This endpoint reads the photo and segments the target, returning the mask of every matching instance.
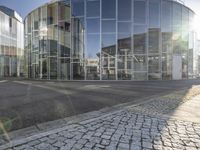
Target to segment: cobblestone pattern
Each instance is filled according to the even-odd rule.
[[[10,148],[9,150],[43,150],[70,150],[68,149],[77,150],[87,150],[91,149],[98,150],[102,149],[111,150],[141,150],[139,149],[147,150],[151,149],[160,150],[195,150],[200,149],[200,124],[189,122],[174,120],[168,120],[161,118],[157,117],[153,117],[149,115],[145,115],[124,110],[124,111],[94,120],[90,122],[84,122],[77,124],[70,128],[66,130],[61,131],[57,133],[46,136],[36,140],[31,141],[15,147]]]
[[[200,93],[200,86],[195,86],[189,90],[185,90],[177,91],[167,95],[152,99],[152,100],[146,103],[135,106],[130,106],[129,109],[131,111],[138,112],[146,114],[156,115],[165,114],[169,114],[172,112],[181,105],[185,102],[186,102],[196,96],[200,97],[199,95]]]

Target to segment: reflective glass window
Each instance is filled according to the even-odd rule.
[[[118,22],[118,33],[131,33],[131,22]]]
[[[183,51],[186,51],[188,49],[189,35],[189,9],[184,6],[182,6],[182,33],[183,47]]]
[[[149,26],[152,27],[159,27],[160,23],[160,15],[159,17],[160,11],[160,1],[158,0],[150,0],[149,3]]]
[[[118,69],[118,80],[131,80],[132,78],[132,70],[127,69],[123,70],[125,69]]]
[[[60,60],[59,64],[60,62],[60,79],[69,80],[70,80],[70,59],[68,58],[62,58],[58,60]]]
[[[100,1],[99,0],[91,1],[88,0],[87,3],[87,17],[99,17],[100,15]]]
[[[134,0],[134,23],[145,24],[146,22],[146,1],[138,1]]]
[[[147,56],[145,55],[134,55],[133,60],[134,58],[134,71],[147,71]]]
[[[149,29],[149,53],[159,53],[159,29],[155,28],[151,28],[153,29]]]
[[[40,28],[43,28],[47,26],[47,6],[43,6],[45,7],[41,7],[41,17],[40,24]]]
[[[132,57],[130,56],[125,55],[123,56],[118,56],[118,69],[124,69],[122,70],[126,69],[124,70],[131,69],[132,69]]]
[[[112,18],[116,18],[116,0],[102,0],[102,18],[105,19]]]
[[[105,57],[114,56],[116,53],[116,35],[114,34],[102,34],[102,53]]]
[[[56,79],[57,77],[57,58],[56,57],[52,57],[48,59],[50,59],[50,79]]]
[[[100,51],[100,35],[98,34],[88,34],[87,37],[87,58],[94,58],[98,57],[98,55]]]
[[[114,32],[115,34],[116,30],[116,21],[114,20],[102,20],[102,33],[113,33]]]
[[[162,13],[161,22],[162,32],[171,32],[172,22],[172,3],[169,1],[162,1]]]
[[[106,47],[116,45],[116,35],[114,34],[102,34],[102,47]]]
[[[134,75],[134,80],[147,80],[147,73],[143,72],[135,72]]]
[[[148,57],[148,61],[149,69],[148,68],[149,73],[159,73],[160,69],[159,68],[160,64],[159,66],[160,62],[160,58],[159,55],[151,55]]]
[[[173,3],[173,26],[176,27],[180,28],[181,27],[182,19],[181,20],[182,16],[182,9],[181,4],[175,3]]]
[[[116,80],[116,72],[115,68],[109,68],[111,67],[107,68],[103,68],[102,71],[102,80]],[[115,61],[111,61],[109,59],[110,64],[111,63]]]
[[[34,10],[34,22],[33,27],[34,25],[34,30],[38,30],[39,28],[39,14],[37,9],[35,12]]]
[[[172,33],[168,32],[162,32],[162,52],[165,53],[166,52],[167,53],[171,53],[172,51],[171,52],[172,46]]]
[[[169,54],[166,53],[162,54],[162,70],[163,72],[167,72],[168,74],[171,73],[172,65],[172,56]]]
[[[87,33],[100,33],[100,19],[87,19]]]
[[[131,12],[132,0],[118,0],[118,20],[122,21],[131,20]]]
[[[145,54],[146,52],[146,34],[147,36],[146,32],[147,32],[146,26],[139,25],[135,25],[134,28],[134,54]]]
[[[64,2],[60,4],[59,7],[59,20],[64,20],[69,21],[70,19],[70,13],[71,9],[68,5],[64,4]]]
[[[84,67],[83,63],[73,63],[72,66],[72,79],[75,80],[84,80],[84,75],[85,75],[84,71]]]
[[[48,25],[55,24],[57,23],[58,19],[58,5],[56,4],[50,4],[52,5],[48,5],[48,14],[47,18],[48,16],[47,21]]]
[[[128,38],[118,39],[118,54],[121,55],[130,55],[131,53],[131,39],[129,36]]]
[[[71,1],[72,5],[72,17],[80,16],[84,16],[84,9],[85,11],[84,6],[84,1],[82,0],[73,0]]]

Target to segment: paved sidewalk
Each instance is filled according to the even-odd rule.
[[[199,87],[194,87],[191,91],[185,90],[180,91],[154,99],[148,102],[143,104],[126,107],[122,110],[113,112],[102,116],[77,123],[43,133],[20,140],[9,143],[0,147],[1,150],[5,149],[20,150],[66,150],[70,149],[77,150],[84,149],[88,150],[90,149],[125,150],[141,150],[139,149],[147,150],[151,149],[160,150],[196,150],[200,149],[200,108],[200,102]],[[188,115],[185,115],[181,112],[188,110]],[[194,103],[197,107],[192,107]],[[192,110],[196,112],[192,114]]]

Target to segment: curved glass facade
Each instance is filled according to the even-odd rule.
[[[31,12],[25,19],[25,49],[26,77],[31,78],[67,80],[160,80],[181,79],[188,78],[193,72],[194,64],[193,60],[194,54],[194,32],[192,26],[194,15],[193,11],[181,4],[170,0],[65,0],[46,4]]]
[[[2,6],[0,6],[0,77],[18,77],[23,75],[23,66],[24,48],[23,50],[24,45],[23,40],[24,42],[23,27],[23,22],[21,17],[14,11],[6,7]]]

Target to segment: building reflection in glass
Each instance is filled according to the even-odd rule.
[[[178,73],[181,75],[180,79],[187,78],[193,73],[195,65],[193,61],[194,55],[194,30],[190,22],[193,22],[194,12],[185,6],[177,2],[166,0],[64,0],[46,4],[31,12],[25,19],[25,38],[26,60],[26,76],[32,78],[74,80],[165,80],[176,79],[174,74]],[[173,63],[177,57],[181,59],[181,65],[179,69],[182,72],[175,72]]]
[[[0,77],[16,77],[23,76],[23,58],[24,54],[23,37],[23,23],[22,19],[15,11],[3,6],[0,6]]]

